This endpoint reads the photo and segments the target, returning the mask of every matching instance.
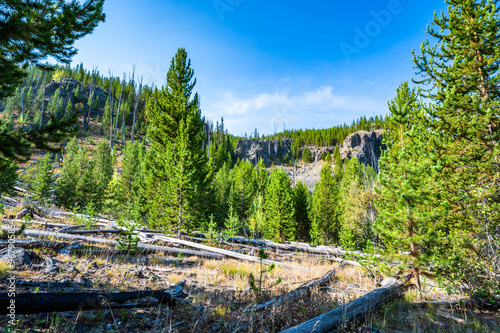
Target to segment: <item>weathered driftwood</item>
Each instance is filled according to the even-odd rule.
[[[117,234],[122,233],[122,230],[118,229],[92,229],[90,230],[67,230],[66,233],[69,234],[91,234],[108,233],[112,233]]]
[[[82,225],[75,225],[73,226],[68,226],[63,228],[57,231],[61,233],[68,232],[70,230],[78,229],[86,226]]]
[[[229,237],[225,240],[230,243],[243,244],[250,244],[257,247],[264,247],[269,248],[275,250],[279,250],[293,252],[301,252],[331,256],[343,257],[349,255],[360,257],[366,256],[366,253],[359,251],[355,251],[345,250],[340,248],[336,248],[325,246],[312,246],[304,244],[293,243],[289,244],[282,244],[267,240],[261,240],[251,239],[240,237]],[[199,233],[199,236],[202,236],[206,238],[206,234]]]
[[[122,292],[110,293],[95,292],[73,293],[24,293],[16,294],[14,298],[8,297],[8,293],[0,293],[0,315],[6,315],[10,313],[11,300],[16,300],[13,304],[15,314],[31,314],[51,312],[59,312],[89,310],[100,310],[112,308],[124,308],[145,307],[160,304],[167,304],[171,306],[175,305],[176,301],[186,297],[181,287],[177,287],[173,290],[145,291]],[[148,297],[156,299],[157,301],[138,302],[138,300]]]
[[[59,212],[50,212],[46,215],[53,218],[60,219],[67,219],[67,216],[74,216],[79,218],[90,219],[90,216],[83,214],[81,214],[69,212],[57,211]],[[113,222],[113,220],[104,218],[100,216],[94,216],[92,219],[95,221],[103,223],[107,223],[107,226],[108,224]]]
[[[71,244],[67,243],[61,242],[56,242],[36,240],[15,240],[10,242],[6,241],[0,241],[0,249],[8,247],[10,245],[27,249],[42,248],[48,248],[53,249],[57,251]]]
[[[26,229],[23,233],[28,236],[40,238],[51,237],[67,240],[79,240],[96,244],[104,244],[114,246],[118,246],[118,242],[114,240],[99,238],[76,235],[65,234],[61,233],[39,230],[34,230]],[[224,256],[216,253],[208,252],[196,251],[185,249],[179,249],[162,246],[160,246],[138,243],[138,250],[142,252],[153,251],[176,255],[180,253],[189,256],[195,256],[214,259],[223,259]],[[2,227],[2,229],[7,229],[6,227]]]
[[[318,279],[309,282],[302,285],[290,292],[280,296],[276,298],[271,299],[254,307],[255,310],[259,310],[264,309],[271,306],[278,306],[286,302],[290,302],[296,300],[300,298],[307,297],[312,289],[316,287],[322,287],[329,283],[336,273],[336,271],[332,270],[322,277]]]
[[[80,228],[85,226],[83,225],[71,225],[62,223],[54,222],[45,222],[30,220],[32,221],[26,221],[29,223],[35,224],[42,225],[45,227],[58,228],[66,228],[70,229],[75,228]],[[13,222],[24,223],[26,222],[25,220],[15,219],[11,219],[9,220],[5,220],[3,221]],[[109,225],[102,223],[95,223],[94,226],[99,226],[106,227]]]
[[[190,247],[196,248],[215,253],[225,255],[223,256],[231,257],[242,260],[250,261],[255,262],[260,262],[259,258],[241,254],[226,250],[220,249],[213,247],[188,241],[173,238],[164,236],[158,236],[158,235],[153,238],[175,244],[179,244]],[[262,262],[269,265],[273,264],[292,268],[296,269],[307,270],[307,269],[297,266],[281,262],[274,261],[266,259]]]
[[[212,238],[212,241],[214,244],[231,246],[235,246],[239,248],[242,248],[251,250],[255,250],[257,248],[256,247],[248,245],[238,244],[226,242],[224,241],[220,238]],[[209,238],[189,237],[191,236],[182,235],[183,239],[187,239],[192,241],[196,243],[205,243],[210,240]]]
[[[16,205],[20,204],[21,202],[13,198],[5,196],[2,195],[1,198],[2,200],[10,203]]]
[[[381,287],[355,300],[317,317],[316,317],[294,327],[281,331],[281,333],[322,333],[331,331],[346,321],[354,321],[364,316],[368,313],[374,310],[386,302],[402,293],[404,289],[404,284],[402,280],[398,280],[394,278],[388,278],[383,281]]]

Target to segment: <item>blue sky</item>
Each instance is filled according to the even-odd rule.
[[[319,0],[308,2],[292,0],[257,1],[241,0],[105,0],[106,22],[97,27],[93,34],[85,37],[74,45],[80,50],[73,60],[73,64],[83,63],[88,70],[96,67],[103,73],[110,71],[116,76],[131,72],[134,64],[146,83],[160,86],[164,84],[171,58],[179,47],[186,47],[197,79],[196,91],[200,94],[202,114],[215,122],[222,117],[229,132],[238,135],[253,132],[256,127],[262,135],[283,129],[283,122],[287,128],[328,128],[364,116],[387,114],[387,101],[393,97],[400,82],[411,79],[414,75],[411,60],[411,49],[418,49],[427,36],[425,31],[435,11],[447,9],[442,0]]]

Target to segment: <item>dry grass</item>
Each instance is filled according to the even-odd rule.
[[[280,277],[283,282],[272,288],[264,290],[264,300],[290,291],[305,283],[324,275],[332,269],[336,270],[336,275],[330,284],[326,287],[312,291],[309,297],[284,304],[278,308],[256,313],[252,309],[256,302],[255,293],[250,290],[248,277],[251,272],[257,277],[261,268],[259,263],[245,262],[231,259],[217,260],[190,258],[167,257],[160,255],[151,255],[133,258],[122,255],[99,256],[88,253],[77,255],[61,255],[45,249],[36,251],[41,256],[54,257],[64,265],[75,265],[77,272],[65,270],[53,275],[28,270],[16,272],[16,278],[28,281],[55,281],[68,280],[75,285],[66,286],[64,291],[102,290],[107,292],[117,290],[164,289],[186,279],[189,299],[193,306],[180,305],[174,309],[161,306],[142,309],[69,312],[55,314],[22,316],[18,325],[20,329],[36,328],[45,332],[107,332],[106,327],[111,328],[116,332],[177,332],[181,333],[210,332],[231,332],[249,322],[253,323],[240,332],[276,332],[295,325],[322,314],[363,295],[375,288],[374,282],[361,268],[349,266],[340,268],[338,263],[298,253],[288,263],[308,269],[305,271],[278,266],[272,271],[263,275],[263,286],[269,286]],[[354,325],[347,323],[338,332],[369,332],[368,327],[375,327],[385,332],[499,332],[494,323],[500,324],[499,315],[480,313],[474,310],[452,309],[451,316],[443,317],[442,309],[414,307],[412,303],[430,300],[441,300],[448,297],[438,291],[433,293],[429,288],[423,292],[410,290],[403,297],[388,304]],[[85,276],[93,283],[87,287],[76,284]],[[34,291],[34,287],[25,287],[18,291]],[[180,322],[185,323],[170,330],[170,326]],[[0,261],[0,276],[4,269]],[[203,312],[199,312],[199,305],[203,305]],[[40,292],[48,291],[41,287]],[[465,321],[460,324],[456,319]],[[0,325],[6,324],[0,320]]]
[[[0,278],[3,278],[9,275],[10,270],[10,266],[8,262],[4,260],[0,260]]]

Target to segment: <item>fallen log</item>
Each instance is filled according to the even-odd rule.
[[[271,299],[254,307],[254,310],[259,310],[264,309],[271,306],[278,306],[286,302],[290,302],[296,300],[300,298],[307,297],[312,289],[316,287],[322,287],[329,283],[336,273],[336,271],[332,270],[321,278],[311,281],[302,285],[290,292],[286,294],[280,296],[276,298]]]
[[[0,249],[6,248],[10,245],[26,249],[45,248],[49,248],[58,251],[63,248],[70,245],[69,243],[60,242],[56,242],[36,240],[15,240],[10,242],[6,241],[0,241]]]
[[[321,246],[299,245],[298,243],[292,244],[282,244],[267,240],[259,240],[251,239],[240,237],[227,237],[226,240],[227,242],[240,244],[250,244],[257,247],[263,247],[270,248],[274,250],[280,250],[292,252],[302,252],[314,254],[327,255],[331,255],[339,257],[343,257],[347,255],[362,257],[366,256],[367,254],[360,251],[356,251],[346,250],[339,248],[335,248],[327,246]],[[206,237],[205,234],[198,234],[198,235]]]
[[[21,202],[13,198],[5,196],[2,195],[1,198],[3,200],[11,203],[12,204],[17,205],[21,204]]]
[[[90,230],[67,230],[66,233],[69,234],[92,234],[107,233],[111,233],[118,234],[122,233],[122,230],[118,229],[92,229]]]
[[[17,206],[14,204],[12,204],[6,201],[2,200],[0,201],[1,203],[2,204],[6,206],[13,207]]]
[[[177,287],[172,290],[146,291],[121,292],[109,293],[94,292],[76,293],[24,293],[16,294],[15,297],[9,297],[7,293],[0,293],[0,315],[6,315],[10,313],[9,306],[14,307],[14,314],[32,314],[52,312],[60,312],[90,310],[102,310],[112,308],[146,307],[159,304],[166,304],[170,306],[174,306],[177,300],[181,300],[187,296],[182,290],[182,287]],[[147,297],[155,298],[158,302],[153,302],[150,300],[146,302],[138,302],[138,300]],[[123,304],[130,301],[134,303]],[[11,300],[16,301],[11,304]]]
[[[382,287],[378,288],[367,294],[353,301],[343,305],[320,316],[316,317],[294,327],[282,331],[279,333],[320,333],[329,332],[336,328],[346,321],[354,321],[364,316],[368,313],[374,310],[389,300],[401,294],[404,290],[404,284],[402,280],[398,280],[394,278],[389,278],[382,281]]]
[[[250,256],[233,252],[226,250],[220,249],[213,247],[188,241],[177,239],[169,237],[155,235],[154,238],[160,240],[175,244],[178,244],[190,247],[196,248],[230,257],[236,258],[237,259],[255,262],[259,262],[262,260],[257,257]],[[265,259],[262,262],[269,265],[273,264],[287,267],[297,269],[306,270],[308,269],[281,262],[274,261]]]
[[[89,243],[110,245],[116,247],[118,246],[118,242],[114,240],[91,237],[77,235],[73,235],[47,231],[26,229],[23,233],[28,236],[43,238],[52,237],[65,240],[81,240]],[[137,247],[139,251],[144,252],[153,251],[176,255],[180,253],[189,256],[194,256],[215,259],[223,259],[224,256],[216,253],[208,252],[196,251],[185,249],[179,249],[162,246],[159,246],[139,243]],[[1,228],[5,230],[9,228],[2,226]]]

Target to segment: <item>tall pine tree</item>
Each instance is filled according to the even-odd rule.
[[[280,168],[275,168],[270,176],[269,184],[266,191],[265,202],[265,211],[267,222],[267,236],[277,241],[294,240],[296,233],[296,222],[294,216],[293,194],[291,186],[291,181],[285,172]]]
[[[489,294],[493,289],[500,290],[500,280],[492,278],[500,273],[500,235],[494,232],[500,227],[500,187],[498,181],[500,174],[498,157],[500,153],[500,87],[498,83],[500,78],[500,22],[499,9],[495,0],[447,0],[448,13],[436,14],[428,31],[436,43],[424,42],[418,55],[414,54],[414,63],[422,79],[416,82],[427,86],[424,96],[432,101],[427,110],[434,135],[429,138],[435,152],[434,163],[442,168],[435,181],[444,185],[438,189],[443,201],[450,204],[450,213],[443,217],[444,226],[438,230],[441,245],[436,250],[436,263],[443,277],[455,276],[454,282],[474,295]],[[435,208],[441,202],[434,202]]]
[[[434,229],[437,225],[443,209],[433,209],[436,186],[432,181],[432,165],[429,158],[430,150],[425,136],[428,134],[425,126],[426,122],[415,91],[410,89],[407,83],[403,83],[398,90],[396,98],[389,103],[390,116],[388,117],[389,129],[385,135],[388,149],[384,153],[379,162],[380,166],[379,180],[381,185],[379,192],[380,196],[377,206],[380,216],[376,224],[375,228],[382,240],[386,251],[396,257],[397,260],[407,263],[418,286],[421,265],[426,259],[425,255],[429,249],[429,242],[434,239]],[[442,207],[446,208],[445,200]],[[403,254],[409,252],[409,255]]]
[[[151,204],[148,211],[152,224],[168,230],[176,229],[179,234],[182,228],[190,228],[205,220],[204,215],[206,211],[204,195],[208,192],[208,169],[207,156],[203,149],[203,143],[205,139],[204,120],[201,116],[198,94],[193,94],[193,89],[196,83],[190,61],[185,48],[180,48],[172,60],[167,76],[166,86],[155,93],[146,106],[146,112],[149,123],[148,135],[151,145],[147,155],[148,163],[145,186],[145,195]]]

